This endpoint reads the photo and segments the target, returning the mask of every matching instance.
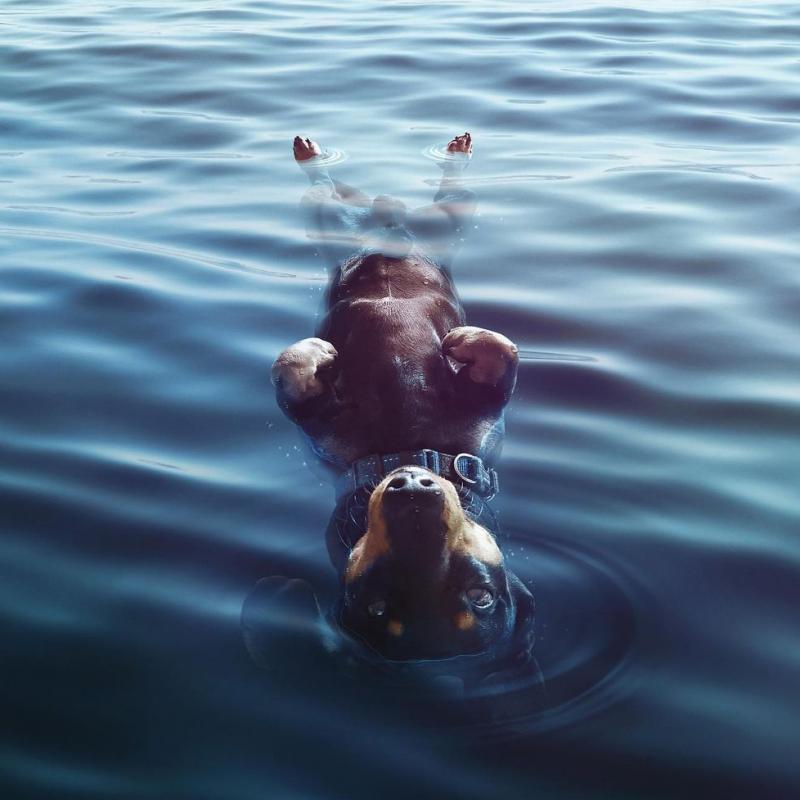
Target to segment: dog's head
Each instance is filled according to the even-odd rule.
[[[355,544],[343,566],[343,592],[337,614],[340,627],[385,658],[395,660],[431,659],[485,653],[518,660],[529,657],[533,641],[534,600],[522,583],[505,568],[503,556],[491,532],[464,511],[454,484],[421,467],[404,466],[387,475],[371,494],[366,515],[366,529]]]

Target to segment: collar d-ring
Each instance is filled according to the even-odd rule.
[[[458,454],[454,457],[452,466],[457,475],[467,484],[473,484],[477,483],[477,478],[471,478],[464,474],[459,467],[459,460],[463,457],[468,458],[470,464],[474,463],[476,457],[471,454],[466,452],[463,452]]]

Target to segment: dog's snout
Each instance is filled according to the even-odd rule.
[[[387,486],[386,491],[392,493],[413,493],[417,492],[441,495],[442,491],[435,480],[426,471],[420,470],[408,470],[400,473],[391,479]]]
[[[443,514],[446,500],[445,488],[436,474],[422,467],[406,466],[397,469],[387,476],[374,504],[374,510],[380,514],[394,563],[404,563],[418,575],[431,570],[436,571],[442,563],[446,542]]]

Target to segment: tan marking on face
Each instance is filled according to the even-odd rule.
[[[458,554],[472,556],[484,563],[492,565],[500,565],[503,560],[502,554],[492,534],[484,528],[467,517],[462,508],[454,485],[445,479],[434,476],[444,491],[445,501],[443,517],[447,530],[447,546],[450,551]]]
[[[381,510],[382,496],[388,482],[386,478],[373,492],[369,502],[368,511],[368,525],[367,530],[354,547],[350,554],[344,580],[350,582],[361,576],[379,557],[390,551],[390,546],[385,523]]]
[[[476,620],[474,615],[467,611],[462,611],[455,615],[454,621],[457,628],[462,631],[467,631],[474,627]]]
[[[387,625],[387,630],[389,634],[396,637],[400,637],[404,631],[404,627],[403,623],[397,620],[390,620]]]
[[[453,552],[474,557],[483,563],[495,566],[500,565],[503,561],[503,556],[492,534],[481,526],[465,517],[465,523],[460,530],[452,548]]]

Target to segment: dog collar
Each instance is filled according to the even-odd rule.
[[[422,449],[389,454],[375,454],[357,460],[335,480],[335,491],[337,500],[367,486],[374,488],[386,474],[399,467],[409,465],[421,466],[459,486],[463,486],[486,500],[490,500],[499,490],[497,471],[486,467],[480,458],[468,453],[460,453],[456,456],[429,449]]]

